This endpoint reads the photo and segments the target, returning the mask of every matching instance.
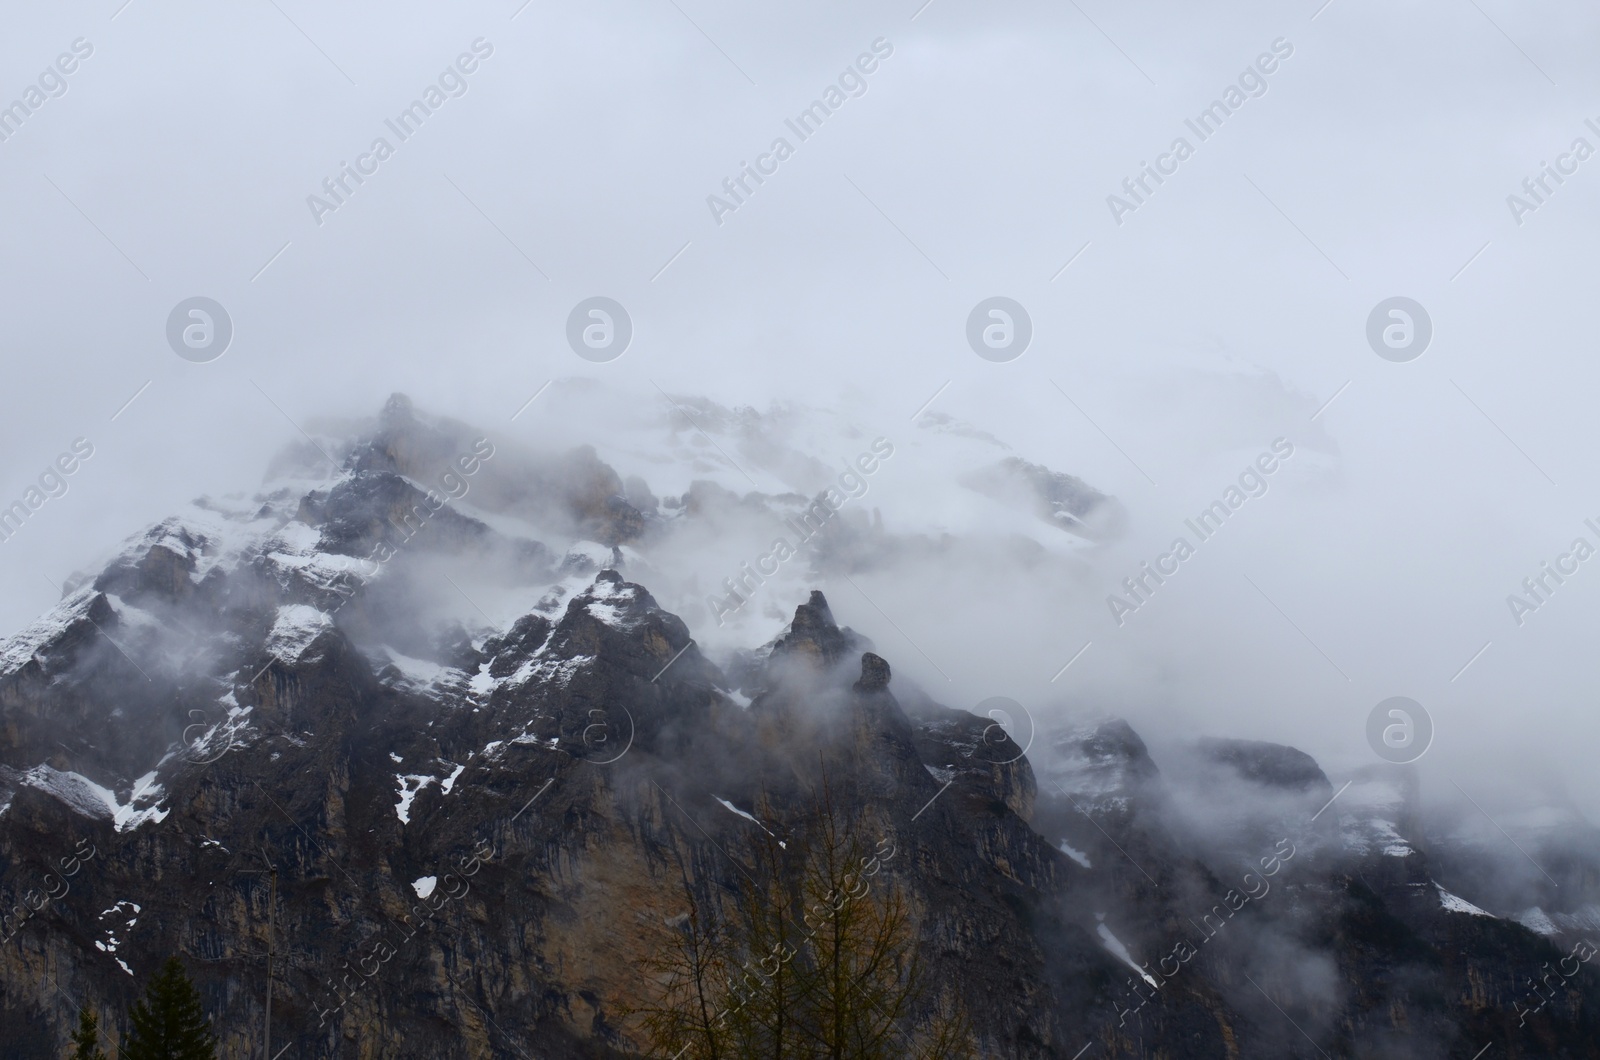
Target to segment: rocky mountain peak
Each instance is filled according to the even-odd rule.
[[[1134,797],[1160,774],[1143,740],[1125,719],[1107,718],[1070,727],[1053,736],[1041,757],[1043,774],[1048,781],[1074,798],[1101,805]]]
[[[275,924],[274,1039],[315,1060],[363,1054],[623,1059],[645,1051],[639,1011],[660,998],[652,964],[680,938],[686,903],[733,924],[763,855],[803,834],[815,793],[825,787],[854,835],[888,865],[865,892],[906,898],[907,935],[943,1003],[963,1007],[983,1055],[1059,1060],[1080,1056],[1312,1056],[1285,1011],[1332,1056],[1469,1056],[1489,1035],[1515,1029],[1531,983],[1600,922],[1594,859],[1563,849],[1596,843],[1565,822],[1527,850],[1560,879],[1531,890],[1492,853],[1507,827],[1437,842],[1420,823],[1410,776],[1387,767],[1351,776],[1339,801],[1311,756],[1278,744],[1211,739],[1159,770],[1139,733],[1118,718],[1050,731],[1048,705],[945,706],[835,617],[816,580],[761,586],[773,606],[803,600],[765,651],[701,651],[706,618],[665,607],[663,538],[732,504],[768,514],[768,497],[727,495],[713,505],[659,504],[648,483],[623,479],[592,447],[512,456],[464,426],[429,418],[396,394],[362,436],[328,448],[350,459],[247,498],[206,502],[135,535],[103,569],[72,581],[51,614],[0,644],[0,911],[0,1055],[61,1056],[81,998],[114,1030],[141,983],[169,952],[187,959],[228,1055],[251,1055],[261,1023],[265,923]],[[1580,974],[1538,1017],[1526,1049],[1565,1059],[1592,1055],[1600,993]],[[1014,467],[1054,526],[1087,503],[1078,483]],[[40,903],[45,873],[92,849],[65,893]],[[259,871],[263,848],[280,872],[276,907]],[[1271,992],[1272,1008],[1237,983],[1246,974]],[[1180,941],[1203,954],[1170,973]]]
[[[415,422],[415,410],[411,399],[403,393],[395,392],[386,401],[379,414],[379,424],[381,429],[392,430]]]
[[[891,679],[891,665],[883,658],[871,652],[864,652],[861,657],[861,675],[853,687],[858,691],[865,692],[879,691],[887,688]]]
[[[1313,757],[1293,747],[1260,741],[1216,738],[1203,738],[1198,743],[1198,750],[1206,761],[1225,768],[1244,780],[1252,783],[1293,793],[1311,793],[1325,797],[1332,794],[1333,786]]]
[[[1064,474],[1011,455],[995,463],[970,472],[962,478],[961,484],[967,488],[1020,509],[1032,512],[1038,519],[1060,530],[1093,540],[1108,540],[1121,533],[1125,517],[1120,505],[1076,476]]]
[[[861,639],[847,628],[842,629],[837,625],[822,591],[812,590],[808,600],[796,608],[793,619],[785,633],[778,638],[771,650],[773,660],[785,657],[805,659],[822,668],[831,667],[860,649]]]

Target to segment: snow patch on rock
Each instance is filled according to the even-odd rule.
[[[87,617],[89,609],[98,593],[93,588],[85,587],[63,599],[47,614],[17,633],[0,641],[0,675],[8,675],[20,669],[33,659],[38,651],[61,637],[71,625]]]
[[[435,782],[436,778],[429,776],[396,774],[395,779],[398,785],[398,799],[396,805],[396,813],[403,825],[410,823],[410,808],[417,795],[430,784]]]
[[[309,605],[299,604],[287,604],[279,607],[275,623],[264,645],[268,652],[286,661],[295,661],[323,633],[334,628],[332,618],[329,614]]]
[[[1083,852],[1077,850],[1064,840],[1061,840],[1058,847],[1060,851],[1084,868],[1092,868],[1092,865],[1087,855]]]
[[[1098,921],[1097,932],[1105,949],[1138,973],[1150,986],[1159,988],[1157,981],[1140,967],[1134,960],[1124,945],[1104,923],[1104,913],[1095,913]]]
[[[148,821],[161,822],[169,813],[158,805],[164,789],[155,782],[156,773],[151,771],[134,782],[128,803],[121,802],[113,791],[76,772],[56,770],[44,763],[21,774],[21,784],[49,794],[61,801],[83,816],[111,821],[118,832],[131,831]]]
[[[1518,923],[1539,935],[1549,937],[1557,935],[1560,931],[1547,914],[1538,906],[1534,906],[1512,918]]]
[[[1496,918],[1492,914],[1450,892],[1435,882],[1435,887],[1439,895],[1441,906],[1447,911],[1485,917]]]

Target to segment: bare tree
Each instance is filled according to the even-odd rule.
[[[726,1022],[726,942],[719,930],[705,921],[692,887],[685,881],[684,887],[690,910],[667,926],[661,945],[645,963],[645,969],[659,984],[660,994],[653,1002],[635,1009],[625,1009],[623,1015],[640,1015],[650,1049],[649,1055],[691,1060],[731,1060],[739,1054],[732,1050]]]
[[[660,986],[660,997],[640,1013],[650,1055],[688,1060],[956,1060],[976,1055],[970,1028],[958,999],[934,988],[918,937],[918,916],[907,889],[888,869],[896,851],[888,838],[868,846],[858,822],[845,822],[825,782],[798,828],[787,830],[789,841],[768,829],[750,845],[753,869],[737,898],[714,910],[704,908],[695,887],[684,885],[689,911],[671,927],[650,966]],[[773,820],[771,804],[763,799],[759,816]]]

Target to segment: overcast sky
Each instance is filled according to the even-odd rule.
[[[1582,536],[1600,547],[1600,477],[1594,469],[1594,233],[1600,220],[1600,162],[1567,154],[1578,137],[1600,150],[1599,11],[1587,5],[1475,1],[1183,4],[916,2],[757,6],[700,0],[350,5],[67,0],[8,9],[0,42],[0,102],[18,100],[0,154],[7,227],[0,258],[7,382],[0,396],[0,506],[11,504],[81,437],[94,452],[0,549],[0,627],[16,629],[55,602],[53,582],[195,495],[254,488],[270,456],[317,416],[373,411],[395,389],[432,408],[515,434],[510,416],[549,379],[574,376],[761,406],[780,398],[845,410],[879,434],[906,435],[924,404],[1001,436],[1026,454],[1118,496],[1131,512],[1129,538],[1097,559],[1105,581],[1028,675],[983,676],[983,657],[965,660],[953,700],[1054,696],[1237,735],[1302,742],[1331,762],[1371,761],[1365,717],[1382,698],[1410,695],[1434,716],[1434,756],[1484,778],[1503,767],[1562,777],[1592,810],[1600,557],[1582,565],[1519,627],[1505,599]],[[1120,629],[1103,601],[1280,436],[1298,450],[1212,541]],[[635,332],[623,357],[591,364],[567,346],[568,312],[595,294],[625,305]],[[1034,329],[1028,350],[1003,364],[977,356],[965,337],[969,312],[997,294],[1022,304]],[[195,295],[221,304],[235,333],[221,358],[197,364],[168,345],[168,315]],[[1368,315],[1392,297],[1415,299],[1432,323],[1432,341],[1411,361],[1381,358],[1368,341]],[[793,150],[732,211],[707,202],[782,136]],[[332,210],[307,202],[382,136],[393,150]],[[1183,137],[1187,155],[1136,201],[1122,187]],[[841,105],[804,141],[787,125],[833,84]],[[404,142],[387,125],[436,84],[439,105]],[[1203,142],[1189,125],[1232,85],[1239,105]],[[921,634],[957,653],[959,624]],[[895,648],[869,612],[843,615]],[[1087,641],[1095,645],[1054,685],[1048,677]],[[1574,170],[1535,187],[1544,162]]]

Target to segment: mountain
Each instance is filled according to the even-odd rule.
[[[816,582],[869,569],[882,556],[961,554],[960,535],[901,528],[851,503],[896,447],[863,435],[842,471],[769,440],[754,468],[782,487],[738,489],[728,475],[767,427],[756,414],[692,402],[681,410],[711,444],[695,451],[707,476],[663,487],[612,466],[595,448],[523,450],[421,413],[398,395],[371,421],[286,453],[261,492],[197,505],[134,536],[99,568],[70,579],[52,612],[0,644],[0,899],[0,1057],[60,1056],[84,1004],[114,1037],[144,983],[169,953],[184,956],[228,1057],[262,1054],[269,945],[273,948],[271,1046],[301,1057],[639,1056],[664,944],[689,915],[730,918],[760,868],[755,851],[796,844],[820,796],[882,861],[905,896],[933,992],[911,1000],[913,1021],[952,1003],[968,1018],[982,1055],[1014,1057],[1600,1057],[1599,992],[1578,953],[1598,934],[1600,836],[1572,809],[1546,807],[1511,826],[1551,879],[1507,875],[1505,852],[1470,819],[1433,815],[1407,766],[1331,776],[1298,749],[1235,739],[1205,739],[1157,759],[1126,720],[1076,717],[1024,734],[1017,718],[955,710],[895,671],[891,655],[836,620]],[[1015,457],[988,454],[950,472],[974,498],[1011,512],[1065,551],[1116,533],[1121,510],[1082,481]],[[698,546],[755,525],[792,548],[725,552],[726,583],[681,568]],[[760,644],[733,639],[754,628],[752,600],[782,601],[783,627]],[[657,593],[695,606],[681,617]]]

